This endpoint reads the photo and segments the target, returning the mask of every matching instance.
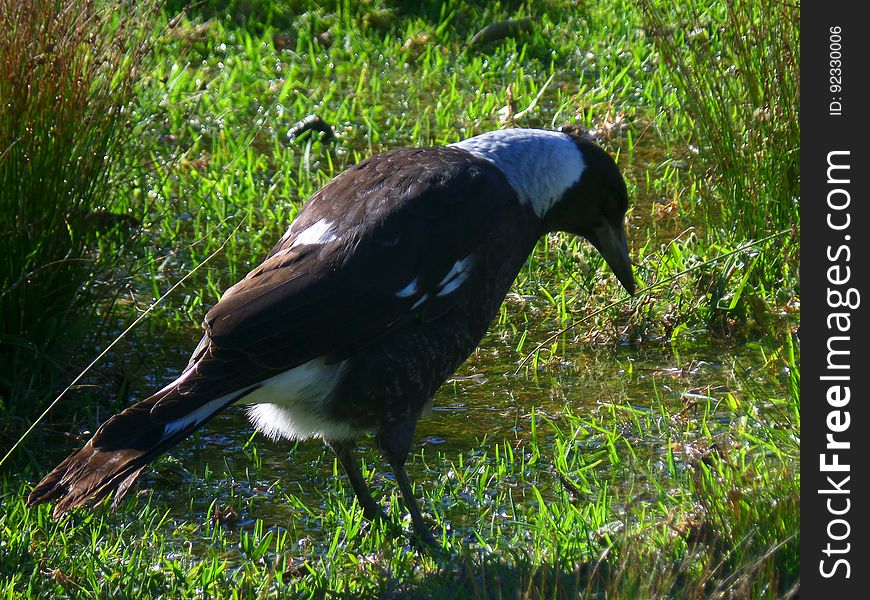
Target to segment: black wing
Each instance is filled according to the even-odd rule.
[[[475,277],[476,258],[493,235],[503,235],[503,220],[506,206],[517,203],[515,193],[497,168],[462,151],[449,148],[399,150],[375,157],[348,169],[317,192],[301,210],[288,233],[261,264],[228,291],[207,314],[204,322],[205,334],[178,385],[168,387],[151,412],[152,418],[163,423],[180,417],[208,401],[239,390],[318,357],[339,360],[398,329],[441,317],[453,308],[457,295],[443,292],[461,267],[464,277]],[[311,243],[314,231],[320,243]]]

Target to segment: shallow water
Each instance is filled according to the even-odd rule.
[[[764,386],[762,355],[758,347],[723,347],[708,339],[680,351],[678,362],[669,346],[598,348],[575,345],[562,355],[558,366],[514,375],[520,358],[507,339],[491,332],[468,362],[437,393],[432,414],[420,421],[407,467],[412,481],[430,491],[439,483],[455,483],[453,472],[461,457],[467,464],[486,454],[489,465],[497,445],[510,444],[520,461],[532,430],[532,413],[558,421],[568,406],[575,415],[595,415],[611,406],[629,406],[640,411],[657,411],[662,405],[675,414],[695,399],[722,398],[729,392],[739,396],[745,385]],[[354,496],[342,472],[336,482],[333,454],[316,440],[297,443],[272,441],[255,432],[240,408],[231,408],[214,419],[199,433],[171,451],[171,457],[147,473],[141,486],[153,490],[153,501],[178,524],[204,524],[212,503],[229,514],[220,520],[228,535],[235,536],[253,526],[255,518],[263,519],[266,530],[285,531],[306,545],[325,550],[333,534],[320,518],[338,502],[350,505]],[[510,487],[520,511],[532,511],[538,503],[527,488],[533,485],[545,495],[560,493],[558,481],[548,471],[554,437],[540,426],[541,460],[534,473],[509,473],[496,482],[502,492]],[[488,491],[481,504],[470,488],[453,497],[456,488],[436,507],[455,535],[470,539],[480,526],[479,517],[498,490]],[[360,439],[357,458],[376,471],[370,487],[383,506],[393,488],[389,468],[380,458],[371,439]],[[672,441],[651,432],[647,435],[629,429],[623,432],[640,458],[664,458]],[[633,473],[624,483],[610,474],[602,474],[614,492],[623,484],[642,496],[646,484]],[[724,410],[707,419],[711,427],[721,424],[723,433],[735,415]],[[208,546],[209,541],[184,534],[182,542]],[[307,508],[306,512],[286,500],[289,493]],[[503,515],[504,527],[514,527],[513,519]]]

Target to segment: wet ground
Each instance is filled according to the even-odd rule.
[[[420,422],[407,468],[412,479],[426,491],[445,490],[438,507],[430,496],[423,501],[424,511],[436,509],[454,534],[471,539],[480,532],[480,518],[490,503],[500,514],[502,529],[522,526],[518,517],[506,514],[503,495],[509,487],[517,513],[534,510],[538,501],[528,490],[533,486],[544,495],[564,493],[552,468],[554,436],[540,420],[541,416],[558,424],[566,410],[616,428],[619,424],[601,415],[616,406],[642,415],[664,409],[671,415],[695,411],[698,406],[712,406],[714,411],[705,418],[710,431],[705,443],[725,435],[735,416],[725,405],[728,394],[738,398],[745,392],[759,393],[770,379],[759,347],[724,347],[710,339],[681,350],[678,360],[668,346],[597,348],[579,346],[562,356],[558,365],[516,374],[518,355],[497,334],[490,334],[461,370],[437,392],[432,414]],[[268,530],[287,531],[303,545],[326,548],[333,532],[324,529],[323,514],[340,501],[350,505],[353,497],[343,473],[335,478],[333,454],[315,439],[300,443],[273,441],[255,433],[241,408],[232,408],[216,418],[198,434],[175,449],[143,478],[140,488],[151,488],[156,503],[178,524],[204,524],[216,510],[223,513],[219,519],[228,535],[238,535],[260,518]],[[666,457],[676,440],[663,437],[661,430],[645,432],[628,425],[619,433],[629,441],[636,460],[659,462],[661,478],[667,478]],[[514,450],[514,465],[491,482],[494,487],[482,496],[456,483],[458,464],[479,462],[479,468],[504,469],[494,455],[507,444]],[[361,439],[356,453],[373,474],[370,483],[375,497],[385,504],[384,490],[391,490],[389,467],[381,460],[371,439]],[[666,481],[646,482],[629,468],[626,473],[598,473],[615,494],[621,486],[630,487],[635,499],[662,487]],[[532,459],[529,448],[533,415],[538,419],[539,458],[535,466],[515,466]],[[578,453],[602,443],[593,437],[577,445]],[[184,534],[185,543],[208,544],[208,540]],[[697,434],[685,431],[680,443],[687,444]],[[675,460],[685,459],[685,453],[675,452]],[[590,501],[601,490],[590,490]],[[612,469],[612,464],[604,463],[600,469]]]

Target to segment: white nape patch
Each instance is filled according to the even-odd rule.
[[[524,204],[530,204],[535,213],[542,218],[567,190],[579,181],[585,168],[583,157],[575,141],[568,135],[560,132],[532,129],[509,129],[489,132],[449,145],[461,149],[490,162],[501,170]]]
[[[395,296],[402,298],[411,296],[417,292],[419,288],[419,278],[415,277],[414,279],[410,281],[407,285],[400,290],[395,293]]]
[[[248,416],[257,430],[274,439],[283,438],[300,440],[314,437],[335,440],[352,439],[361,432],[345,423],[329,421],[322,408],[340,380],[347,361],[327,365],[323,356],[272,377],[260,383],[259,387],[238,402],[251,406],[247,410]]]
[[[321,219],[300,232],[291,246],[304,245],[315,245],[324,244],[338,239],[336,235],[332,232],[333,223],[325,219]]]
[[[454,291],[466,281],[471,272],[472,256],[470,255],[465,258],[457,261],[452,267],[446,276],[439,283],[440,289],[436,295],[438,297],[446,295]]]

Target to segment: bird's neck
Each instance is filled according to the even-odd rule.
[[[565,192],[579,181],[585,168],[585,162],[578,146],[570,136],[559,132],[533,129],[510,129],[494,131],[470,138],[450,145],[466,151],[493,164],[502,171],[510,184],[517,193],[521,202],[529,205],[539,217],[544,218],[552,206],[562,198]]]

